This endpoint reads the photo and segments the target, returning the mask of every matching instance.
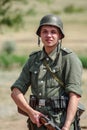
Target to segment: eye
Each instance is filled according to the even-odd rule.
[[[47,33],[47,30],[42,30],[42,33],[45,34]]]
[[[51,33],[53,34],[57,34],[57,31],[56,30],[52,30]]]

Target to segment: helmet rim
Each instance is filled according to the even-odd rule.
[[[61,35],[62,33],[61,39],[65,37],[63,30],[63,24],[61,20],[58,16],[52,15],[48,15],[44,16],[41,20],[38,28],[36,32],[37,35],[40,36],[41,27],[46,25],[58,27],[56,28],[60,29]]]

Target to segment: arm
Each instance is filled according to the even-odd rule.
[[[62,129],[63,130],[69,130],[70,128],[70,126],[75,116],[77,109],[78,103],[80,99],[80,96],[75,94],[76,93],[70,93],[69,96],[70,97],[68,106],[67,111],[67,113],[65,123]]]
[[[78,57],[73,53],[71,53],[66,57],[65,61],[65,65],[66,69],[65,73],[64,77],[65,75],[65,84],[66,88],[65,88],[67,93],[69,94],[69,101],[68,105],[66,118],[65,123],[62,129],[63,130],[69,130],[70,128],[70,126],[72,122],[74,119],[77,109],[78,103],[81,97],[82,93],[81,85],[82,79],[82,64]]]
[[[23,95],[19,89],[15,88],[12,90],[11,96],[14,101],[20,109],[21,109],[25,112],[27,113],[31,120],[35,125],[36,123],[39,128],[41,124],[39,122],[39,118],[42,114],[39,112],[30,107],[26,100],[25,99],[24,95]]]

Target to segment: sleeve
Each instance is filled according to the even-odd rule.
[[[67,58],[66,63],[65,79],[65,84],[66,88],[65,88],[67,93],[72,92],[73,92],[78,95],[81,96],[82,94],[81,84],[82,76],[82,65],[80,59],[75,55],[77,54],[71,53],[70,53]]]
[[[13,84],[11,87],[11,90],[13,90],[13,88],[18,88],[24,95],[28,89],[28,88],[31,83],[30,75],[29,68],[29,59],[25,64],[23,68],[21,73],[20,74],[18,78]]]

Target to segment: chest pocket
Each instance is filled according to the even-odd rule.
[[[57,67],[50,68],[50,70],[46,69],[48,70],[48,80],[50,80],[50,87],[58,87],[59,83],[57,80],[57,76],[59,80],[60,78],[61,80],[62,75],[61,68],[56,66]]]
[[[48,96],[48,97],[57,96],[59,95],[59,92],[62,87],[61,88],[59,82],[56,81],[56,80],[52,75],[53,72],[54,75],[56,75],[56,77],[62,77],[61,74],[61,69],[57,67],[53,67],[53,70],[51,67],[51,70],[52,72],[51,74],[49,70],[47,70],[47,79],[46,92]]]

